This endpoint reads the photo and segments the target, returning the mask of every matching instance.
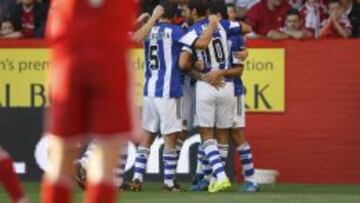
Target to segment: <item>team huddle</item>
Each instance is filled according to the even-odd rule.
[[[143,185],[147,162],[150,152],[150,147],[160,133],[164,138],[164,147],[162,155],[164,178],[164,191],[178,192],[183,190],[175,180],[177,164],[182,146],[184,141],[194,127],[198,127],[201,138],[201,143],[198,148],[197,159],[196,179],[190,190],[197,191],[221,192],[231,189],[231,183],[224,170],[229,148],[229,138],[232,140],[239,155],[245,182],[241,190],[248,192],[257,191],[258,185],[254,177],[254,167],[252,153],[249,145],[244,136],[245,118],[244,90],[241,78],[243,67],[243,62],[247,56],[247,52],[242,34],[244,30],[242,23],[228,18],[227,9],[225,5],[216,1],[192,0],[180,5],[171,1],[167,1],[155,8],[152,15],[132,36],[134,41],[144,40],[145,60],[145,80],[143,97],[142,120],[142,127],[146,134],[139,142],[136,155],[133,180],[129,185],[123,183],[123,177],[127,156],[127,144],[123,144],[116,170],[114,172],[115,186],[125,190],[140,191]],[[77,181],[83,186],[86,175],[87,161],[95,143],[90,143],[87,150],[79,162],[79,171],[77,175]]]

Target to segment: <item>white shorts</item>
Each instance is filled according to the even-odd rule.
[[[183,130],[186,131],[191,131],[193,127],[195,111],[195,87],[190,85],[190,84],[187,83],[183,85],[183,92],[182,103],[181,108],[182,106],[183,127]]]
[[[147,131],[152,133],[156,133],[160,132],[163,135],[165,135],[177,132],[181,132],[182,130],[181,104],[181,98],[167,98],[147,97],[143,97],[142,121],[142,125],[143,129]]]
[[[214,127],[222,129],[228,128],[232,128],[234,123],[234,90],[234,86],[232,82],[226,82],[225,86],[218,90],[209,84],[202,81],[198,81],[196,85],[196,114],[197,120],[199,127]]]
[[[245,126],[245,117],[246,113],[245,112],[245,103],[244,94],[240,96],[237,96],[233,97],[234,103],[234,123],[233,128],[244,128]]]

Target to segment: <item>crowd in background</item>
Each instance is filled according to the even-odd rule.
[[[252,32],[247,34],[247,38],[287,39],[327,38],[339,38],[360,37],[360,0],[224,0],[229,12],[235,13],[236,19],[248,23],[252,28]],[[151,13],[151,10],[162,0],[142,0],[143,6],[142,11]],[[179,0],[181,1],[186,2],[186,0]]]
[[[49,0],[0,0],[0,38],[10,39],[31,38],[43,38],[44,36],[46,22],[49,5]]]
[[[247,34],[247,38],[289,39],[326,38],[339,38],[360,37],[360,0],[224,0],[224,4],[227,4],[228,12],[232,12],[237,20],[244,21],[252,27],[252,32]],[[49,0],[0,0],[0,39],[43,38],[44,36],[47,14],[49,7]],[[164,0],[140,0],[141,8],[141,13],[151,13],[154,8]],[[186,2],[186,0],[177,0],[181,2]]]

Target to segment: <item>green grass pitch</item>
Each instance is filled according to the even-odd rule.
[[[132,192],[127,192],[119,195],[119,202],[126,203],[343,203],[360,203],[360,185],[316,185],[294,184],[281,184],[262,186],[260,192],[249,194],[240,193],[235,191],[235,190],[240,188],[240,185],[234,185],[234,191],[212,194],[205,192],[195,192],[171,193],[161,192],[161,183],[146,183],[144,187],[144,191],[136,193]],[[26,192],[32,201],[32,203],[39,203],[39,182],[24,182],[24,187]],[[10,202],[2,189],[0,189],[0,203],[5,203]],[[82,202],[82,191],[76,189],[76,202]],[[190,185],[181,184],[186,187]]]

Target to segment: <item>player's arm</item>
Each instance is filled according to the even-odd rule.
[[[241,64],[237,64],[239,65],[234,65],[231,69],[227,69],[223,70],[222,69],[214,70],[204,75],[202,79],[207,82],[211,84],[216,83],[214,82],[220,81],[225,77],[239,77],[242,75],[244,66]]]
[[[136,19],[134,27],[137,29],[138,29],[144,24],[151,18],[151,15],[148,13],[144,13],[142,14]]]
[[[192,78],[198,80],[202,80],[203,74],[200,72],[201,68],[200,66],[203,66],[203,64],[195,62],[194,64],[192,55],[193,53],[191,48],[185,46],[182,48],[182,52],[180,53],[179,62],[179,66],[181,70]]]
[[[190,77],[196,80],[201,80],[207,82],[213,86],[217,89],[223,87],[224,83],[223,78],[218,78],[217,80],[207,81],[204,80],[204,74],[200,72],[204,67],[203,68],[204,64],[200,61],[193,62],[192,52],[191,48],[185,46],[180,54],[179,61],[179,66],[182,71]]]
[[[132,38],[132,41],[137,42],[141,42],[150,31],[160,17],[163,15],[164,11],[163,7],[159,5],[154,10],[152,15],[148,21],[139,29],[134,33],[133,34],[131,38]]]
[[[234,58],[235,56],[238,60],[245,61],[246,59],[249,55],[249,53],[247,49],[245,49],[239,52],[234,54]]]
[[[197,80],[201,80],[202,78],[202,73],[201,73],[198,71],[193,69],[193,65],[192,60],[193,62],[192,55],[192,51],[188,50],[190,49],[186,47],[184,47],[182,52],[180,53],[179,62],[179,66],[182,71],[184,71],[184,73],[188,75],[192,78]]]
[[[183,48],[180,54],[179,59],[179,68],[183,71],[185,72],[190,70],[192,67],[192,52],[191,48],[187,47],[183,47]]]
[[[220,18],[216,15],[210,15],[209,17],[209,21],[207,29],[203,32],[195,42],[193,46],[198,49],[206,49],[212,39],[213,34],[220,20]]]
[[[221,70],[222,73],[220,74],[224,77],[240,77],[242,75],[244,67],[243,64],[239,64],[235,65],[231,68],[229,69]]]
[[[244,35],[252,32],[252,27],[248,24],[244,22],[240,21],[239,24],[240,22],[242,32]]]

